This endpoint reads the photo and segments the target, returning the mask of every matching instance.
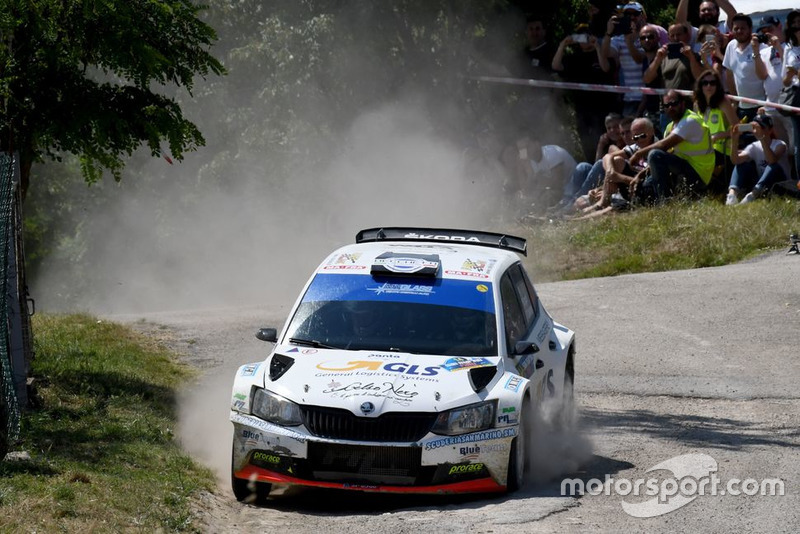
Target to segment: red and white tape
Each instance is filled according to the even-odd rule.
[[[478,81],[549,88],[620,93],[640,93],[648,95],[660,95],[665,94],[670,90],[644,87],[629,87],[598,84],[592,84],[569,82],[560,82],[544,80],[502,77],[478,76],[472,78]],[[794,107],[772,102],[744,97],[728,95],[729,98],[735,101],[748,103],[795,113],[800,113],[800,108]],[[692,96],[694,92],[686,90],[675,90],[681,94],[687,96]]]

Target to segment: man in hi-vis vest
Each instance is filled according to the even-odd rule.
[[[662,97],[663,108],[672,121],[667,126],[663,139],[651,145],[641,148],[630,157],[630,164],[635,165],[646,158],[650,171],[642,184],[634,184],[636,188],[642,187],[644,192],[637,195],[642,200],[660,201],[680,193],[695,195],[704,192],[711,179],[715,164],[715,156],[710,134],[701,116],[688,108],[686,99],[672,89]]]

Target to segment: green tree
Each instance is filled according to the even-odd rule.
[[[186,0],[3,0],[0,5],[0,139],[5,149],[19,151],[23,196],[28,190],[31,164],[47,156],[58,159],[63,152],[78,156],[84,179],[90,183],[98,181],[107,170],[119,181],[125,159],[139,146],[146,145],[153,156],[167,155],[181,161],[184,153],[205,144],[198,127],[185,118],[176,99],[167,95],[171,87],[183,87],[191,93],[196,75],[223,74],[222,64],[210,54],[209,48],[216,39],[215,31],[198,17],[201,8]]]

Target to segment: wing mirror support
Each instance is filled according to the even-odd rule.
[[[537,353],[540,350],[537,344],[527,341],[518,341],[514,347],[514,351],[513,355],[516,356],[518,355],[533,354]]]

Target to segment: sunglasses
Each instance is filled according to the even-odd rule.
[[[647,137],[647,134],[642,133],[642,134],[635,135],[633,136],[633,140],[637,141],[646,137]]]
[[[663,102],[663,106],[666,108],[669,108],[678,106],[680,103],[680,101],[671,101],[667,102]]]
[[[641,37],[638,38],[643,41],[651,40],[655,40],[656,38],[656,36],[652,34],[647,34],[639,36]]]
[[[700,85],[701,86],[716,86],[718,85],[716,80],[701,80]]]

